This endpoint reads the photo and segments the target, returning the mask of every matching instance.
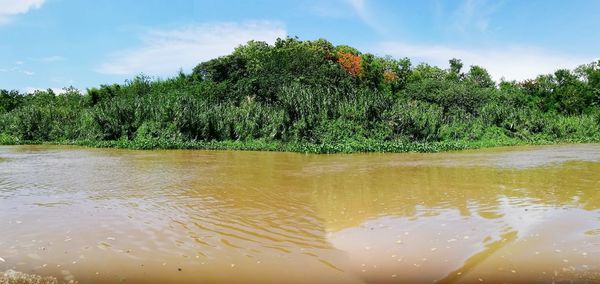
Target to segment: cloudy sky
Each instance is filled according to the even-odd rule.
[[[446,68],[449,58],[461,58],[468,65],[476,64],[486,67],[496,79],[521,80],[542,73],[549,73],[558,68],[571,68],[600,58],[600,37],[596,34],[600,23],[600,1],[594,0],[358,0],[226,0],[219,1],[96,0],[0,0],[0,89],[34,90],[40,88],[59,88],[72,86],[82,89],[101,84],[121,82],[140,73],[163,78],[171,76],[181,69],[188,71],[199,62],[229,53],[237,46],[251,39],[272,42],[278,37],[297,36],[301,39],[325,38],[336,44],[347,44],[374,54],[413,58],[413,62],[425,62]]]

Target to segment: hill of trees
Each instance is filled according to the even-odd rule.
[[[554,73],[521,82],[494,82],[486,70],[478,66],[465,67],[459,59],[450,59],[448,69],[422,64],[414,66],[409,60],[375,56],[347,46],[335,46],[326,40],[304,41],[293,38],[279,39],[274,45],[253,41],[237,48],[232,54],[201,63],[189,74],[180,73],[173,78],[162,80],[139,76],[122,84],[104,85],[89,89],[83,94],[71,87],[59,96],[50,90],[27,94],[5,90],[0,90],[0,144],[57,143],[138,148],[186,148],[284,150],[312,152],[393,151],[433,151],[509,144],[600,141],[600,61],[578,67],[574,70],[558,70]]]

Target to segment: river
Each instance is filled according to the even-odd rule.
[[[383,283],[406,282],[414,283],[543,282],[600,283],[600,144],[512,147],[444,153],[306,155],[294,153],[225,151],[140,151],[59,146],[0,146],[0,272],[12,270],[81,283],[233,283]]]

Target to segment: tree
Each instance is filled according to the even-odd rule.
[[[462,60],[454,58],[449,60],[450,68],[448,75],[448,79],[458,81],[462,80],[464,75],[460,72],[463,66]]]
[[[487,71],[487,70],[479,66],[473,65],[470,69],[468,73],[466,74],[465,78],[467,81],[472,83],[479,87],[484,88],[491,88],[495,87],[495,83]]]
[[[10,91],[6,90],[0,90],[0,113],[6,112],[10,112],[12,110],[16,108],[22,103],[23,97],[19,92],[14,90]]]
[[[338,63],[352,76],[357,77],[361,75],[362,75],[363,71],[362,63],[363,59],[359,56],[351,53],[342,52],[338,52]]]

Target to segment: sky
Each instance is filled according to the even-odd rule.
[[[81,90],[103,84],[121,83],[141,73],[156,78],[169,78],[181,70],[188,72],[200,62],[228,54],[236,47],[250,40],[273,42],[278,38],[296,36],[303,40],[324,38],[335,44],[351,45],[362,51],[399,58],[410,57],[414,64],[422,62],[447,68],[449,58],[461,58],[466,66],[477,65],[485,67],[495,79],[522,80],[549,73],[559,68],[571,68],[600,59],[600,38],[597,33],[600,22],[600,1],[594,0],[298,0],[196,0],[163,0],[0,0],[0,89],[13,89],[25,92],[50,88],[58,91],[65,87],[72,86]]]

